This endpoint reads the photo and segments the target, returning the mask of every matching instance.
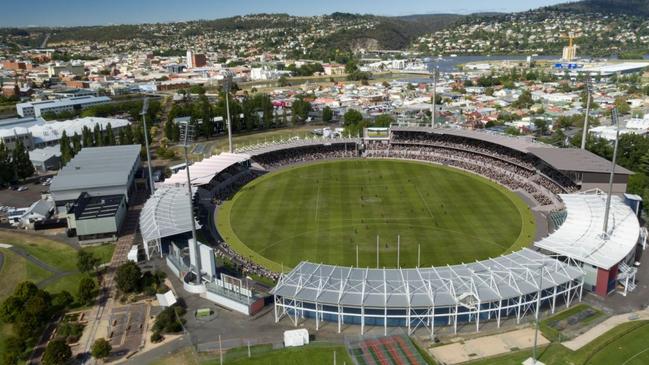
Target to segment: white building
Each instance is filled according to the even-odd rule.
[[[21,103],[16,104],[17,113],[22,117],[40,117],[45,113],[52,113],[71,112],[89,107],[95,105],[107,103],[111,101],[110,97],[100,96],[102,97],[88,96],[81,96],[79,97],[67,98],[55,100],[49,100]]]

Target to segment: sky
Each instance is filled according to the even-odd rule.
[[[476,12],[506,12],[521,11],[563,2],[567,0],[455,0],[451,1],[431,0],[253,0],[115,0],[108,1],[90,0],[52,0],[4,1],[0,7],[0,27],[100,25],[182,21],[189,20],[222,18],[231,16],[255,13],[288,13],[292,15],[316,15],[327,14],[338,11],[345,12],[394,16],[399,15],[441,13],[453,13],[466,14]]]

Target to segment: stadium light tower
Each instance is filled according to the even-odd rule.
[[[587,101],[583,129],[581,145],[581,149],[584,150],[586,149],[586,143],[588,132],[588,127],[590,108],[591,104],[592,92],[592,85],[591,80],[589,77],[586,82]]]
[[[223,81],[223,88],[226,95],[226,109],[227,119],[228,141],[228,149],[229,153],[233,153],[232,138],[231,119],[229,107],[229,92],[231,91],[233,80],[233,76],[234,76],[232,72],[228,70],[223,73],[224,78]]]
[[[192,242],[190,242],[195,256],[196,275],[196,279],[195,283],[200,286],[201,282],[201,268],[200,253],[198,250],[196,228],[194,216],[193,197],[189,167],[188,150],[192,140],[193,129],[190,123],[186,121],[185,128],[181,128],[181,133],[180,140],[182,141],[184,149],[185,165],[187,180],[188,195],[190,210],[190,214],[192,229]]]
[[[614,147],[613,158],[611,162],[611,169],[610,173],[608,191],[605,210],[603,228],[603,237],[608,239],[608,225],[610,209],[612,192],[615,173],[616,164],[618,149],[620,128],[617,108],[613,108],[611,115],[612,119],[612,123],[616,128],[616,135]]]
[[[427,58],[423,60],[427,65],[428,70],[433,80],[432,108],[431,115],[432,119],[431,120],[431,127],[434,127],[436,119],[436,92],[437,82],[439,74],[439,65],[433,62],[431,58]]]
[[[154,187],[152,175],[152,171],[150,155],[148,137],[148,130],[146,120],[146,116],[148,112],[149,105],[149,101],[148,96],[144,98],[142,110],[140,114],[142,116],[144,135],[146,153],[147,159],[148,173],[148,177],[150,192],[152,196],[154,192]]]

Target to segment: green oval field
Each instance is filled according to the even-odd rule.
[[[355,266],[357,245],[359,267],[377,267],[377,235],[379,239],[379,267],[397,267],[398,260],[401,267],[416,267],[418,258],[418,246],[421,246],[421,266],[456,264],[494,257],[528,245],[534,239],[535,223],[529,207],[514,193],[484,178],[455,169],[423,163],[392,160],[350,160],[310,164],[286,169],[258,178],[246,186],[218,210],[217,228],[225,240],[241,254],[273,270],[287,269],[304,260],[321,263]]]

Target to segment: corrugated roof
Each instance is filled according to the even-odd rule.
[[[125,185],[128,183],[129,176],[134,165],[138,161],[141,148],[141,145],[125,145],[121,146],[95,147],[84,148],[63,168],[62,168],[54,178],[50,187],[51,192],[71,190],[77,189],[81,191],[86,188],[92,188]]]

